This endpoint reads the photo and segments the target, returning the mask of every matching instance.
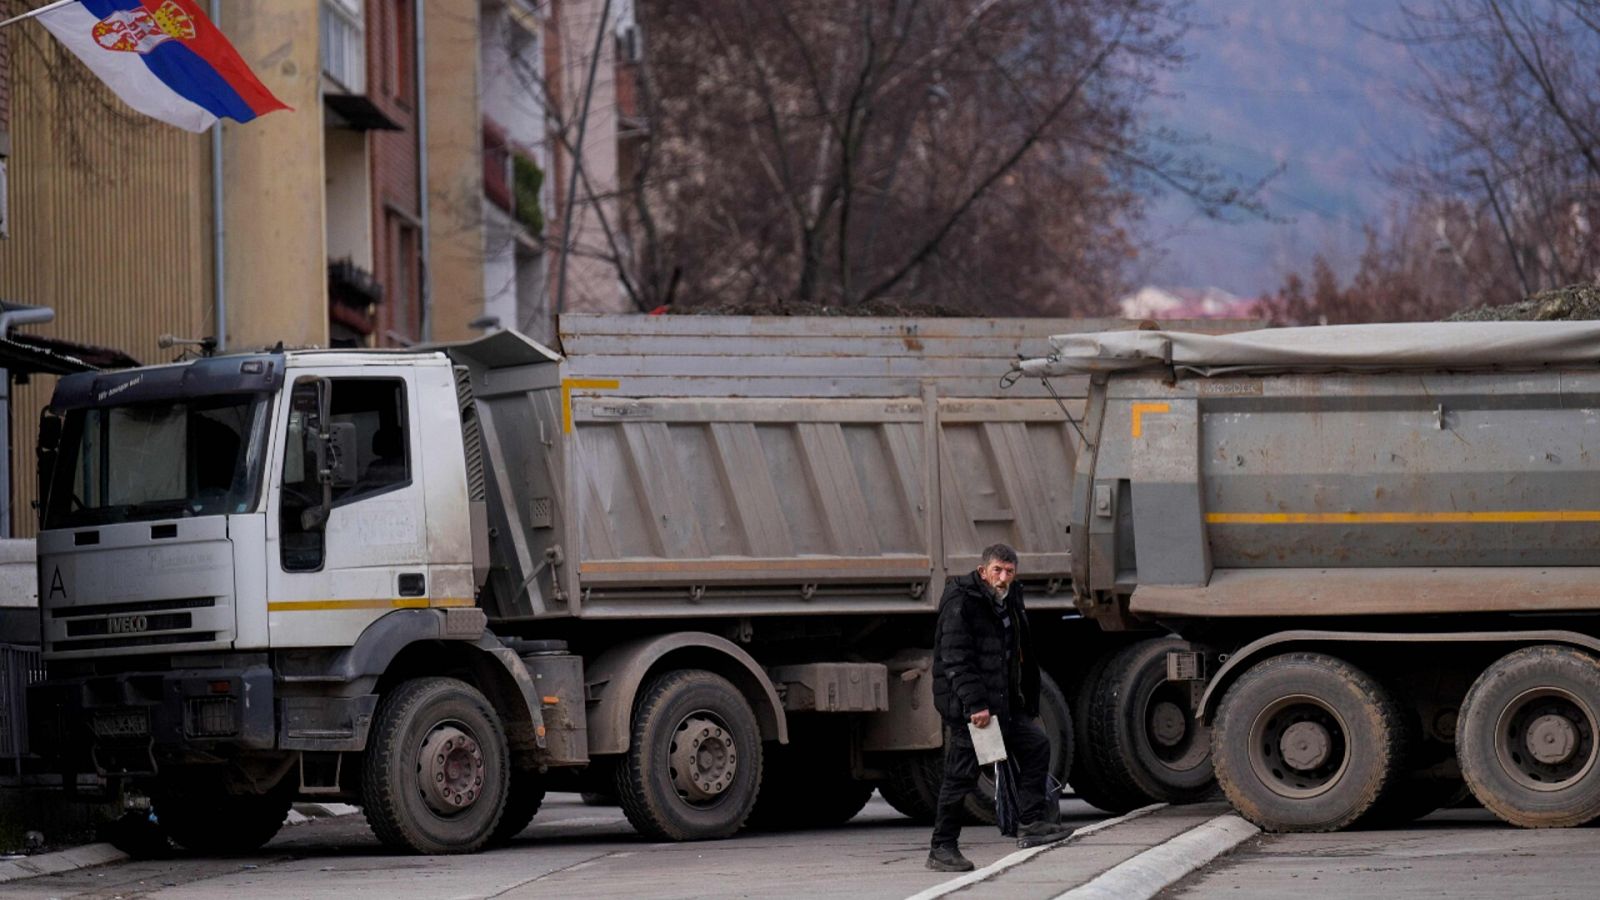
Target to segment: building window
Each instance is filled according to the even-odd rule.
[[[359,0],[323,0],[320,10],[321,44],[321,61],[323,73],[339,88],[350,94],[364,94],[366,89],[366,55],[363,11]]]
[[[415,43],[413,12],[413,0],[386,0],[385,20],[383,73],[384,89],[392,100],[408,108],[412,105],[414,97],[414,74],[413,67]]]
[[[420,313],[419,230],[409,218],[390,211],[388,218],[388,257],[389,263],[386,319],[387,326],[382,343],[392,345],[407,345],[420,339]]]

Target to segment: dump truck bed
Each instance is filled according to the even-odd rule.
[[[1091,474],[1096,489],[1127,498],[1123,530],[1105,529],[1120,591],[1131,591],[1131,612],[1147,617],[1294,616],[1577,610],[1600,609],[1600,328],[1590,323],[1467,324],[1290,329],[1216,338],[1150,333],[1058,336],[1053,355],[1020,364],[1034,373],[1105,371],[1101,432]]]
[[[562,357],[475,361],[470,346],[457,356],[474,369],[473,393],[483,434],[485,489],[496,545],[486,608],[498,619],[541,617],[727,616],[933,610],[945,576],[973,568],[983,547],[1000,540],[1018,547],[1024,576],[1038,585],[1033,604],[1068,606],[1071,561],[1067,535],[1075,435],[1067,414],[1080,415],[1087,379],[1055,384],[1061,403],[1036,381],[1002,386],[1012,360],[1046,351],[1048,334],[1135,326],[1118,320],[1049,320],[567,316],[560,323]],[[1246,327],[1246,323],[1188,323],[1218,329]]]

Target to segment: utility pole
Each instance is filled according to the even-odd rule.
[[[1522,265],[1519,253],[1514,243],[1500,206],[1493,186],[1485,170],[1480,167],[1469,170],[1468,175],[1478,175],[1485,188],[1523,290],[1524,297],[1529,296],[1532,292]]]

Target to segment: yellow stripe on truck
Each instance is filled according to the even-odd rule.
[[[1388,512],[1272,513],[1207,513],[1205,519],[1208,524],[1258,525],[1308,524],[1439,524],[1600,522],[1600,510],[1510,510],[1502,511]]]
[[[561,381],[561,398],[563,418],[563,433],[571,433],[573,429],[571,395],[573,390],[614,390],[620,387],[620,382],[615,379],[589,379],[567,378]]]
[[[451,608],[474,606],[474,601],[469,598],[443,598],[432,600],[425,598],[398,598],[390,599],[317,600],[303,601],[280,601],[267,603],[269,612],[393,609]]]

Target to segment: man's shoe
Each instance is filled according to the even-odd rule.
[[[1072,829],[1048,822],[1042,821],[1033,823],[1024,823],[1018,826],[1018,834],[1017,847],[1024,849],[1052,843],[1065,839],[1071,835]]]
[[[955,846],[941,846],[932,848],[926,862],[926,867],[935,871],[952,872],[964,872],[971,871],[975,868],[974,864],[963,856]]]

